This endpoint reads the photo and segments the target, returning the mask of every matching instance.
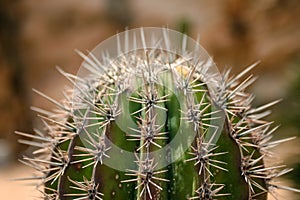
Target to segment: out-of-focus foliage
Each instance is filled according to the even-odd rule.
[[[287,90],[287,94],[284,99],[282,103],[279,107],[278,112],[275,114],[278,119],[282,121],[282,126],[286,128],[286,130],[290,130],[291,134],[295,135],[300,136],[300,68],[299,70],[300,62],[300,58],[294,60],[293,67],[293,74],[294,78],[290,82],[289,87]],[[299,150],[300,150],[299,146],[293,146],[294,150],[298,156],[291,161],[294,163],[294,169],[293,173],[289,175],[290,179],[294,180],[294,181],[296,185],[300,185],[300,167]],[[300,195],[297,196],[300,198]]]
[[[286,93],[287,93],[282,104],[280,106],[280,112],[276,114],[278,117],[283,116],[281,120],[284,126],[288,126],[292,128],[300,135],[300,67],[300,56],[297,60],[296,58],[293,65],[293,77],[291,82],[290,80],[289,86]]]
[[[27,91],[28,89],[24,73],[26,72],[22,50],[22,36],[21,32],[22,26],[22,18],[23,10],[19,3],[20,1],[16,0],[12,1],[8,0],[2,0],[0,3],[0,114],[0,139],[3,138],[9,142],[11,148],[3,148],[7,145],[4,141],[0,147],[1,155],[4,157],[9,157],[9,153],[15,155],[20,151],[25,149],[16,143],[17,136],[12,133],[17,128],[23,128],[28,131],[31,130],[31,126],[32,120],[29,112],[29,100]],[[7,160],[8,158],[2,158]]]

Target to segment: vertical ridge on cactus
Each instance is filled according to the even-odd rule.
[[[220,74],[212,60],[199,44],[186,36],[168,29],[144,28],[124,32],[104,42],[88,55],[78,52],[84,61],[78,75],[72,75],[58,68],[59,72],[67,78],[73,86],[72,90],[65,92],[65,100],[57,101],[38,91],[33,90],[56,105],[57,109],[51,112],[38,108],[33,108],[39,115],[44,125],[44,130],[35,130],[35,135],[17,131],[16,134],[29,138],[20,142],[37,148],[32,157],[25,157],[21,162],[37,170],[40,175],[24,179],[41,180],[38,187],[43,199],[89,199],[93,200],[108,199],[144,199],[193,199],[210,200],[215,199],[266,200],[268,194],[274,195],[274,189],[281,189],[299,192],[299,190],[285,186],[276,185],[273,180],[291,171],[284,166],[265,166],[264,158],[272,155],[270,149],[294,138],[288,138],[276,141],[272,141],[272,135],[278,128],[264,119],[269,113],[268,109],[279,101],[274,101],[254,109],[251,104],[254,97],[245,90],[257,79],[251,75],[244,78],[257,63],[250,66],[236,76],[230,77],[230,71]]]

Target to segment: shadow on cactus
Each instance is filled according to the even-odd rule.
[[[145,28],[126,31],[103,42],[87,55],[79,52],[84,61],[77,75],[73,75],[58,69],[70,81],[74,87],[71,91],[67,91],[63,101],[57,101],[40,92],[36,92],[55,104],[57,109],[51,112],[35,108],[44,124],[44,130],[35,130],[35,134],[15,132],[29,139],[19,141],[38,148],[31,157],[25,157],[21,162],[37,170],[39,174],[29,179],[40,179],[38,187],[44,199],[174,199],[237,199],[241,200],[254,199],[267,199],[268,194],[275,195],[275,189],[283,189],[298,192],[298,190],[285,186],[275,184],[274,179],[291,171],[283,166],[266,166],[264,159],[271,155],[270,149],[279,144],[294,139],[290,138],[271,142],[272,134],[276,129],[271,122],[263,120],[269,113],[268,109],[278,101],[272,102],[257,108],[250,106],[254,96],[246,92],[246,88],[255,81],[255,77],[246,75],[256,64],[252,65],[236,76],[230,76],[229,71],[220,74],[212,60],[201,46],[195,41],[182,34],[168,29],[152,28]]]

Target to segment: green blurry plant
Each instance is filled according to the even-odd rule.
[[[297,57],[290,63],[288,63],[288,67],[293,70],[292,71],[292,75],[295,76],[289,80],[291,80],[287,89],[286,95],[283,102],[282,102],[277,110],[275,117],[277,119],[281,121],[283,127],[284,127],[292,133],[289,134],[298,133],[299,137],[300,129],[299,121],[300,117],[300,111],[299,113],[300,107],[300,73],[299,69],[300,59],[299,57]],[[295,186],[300,184],[300,160],[298,159],[294,159],[290,161],[293,163],[292,165],[294,169],[293,173],[290,173],[287,178],[291,179],[295,182]],[[296,195],[299,199],[300,195],[300,194]],[[294,148],[293,151],[297,154],[298,151],[294,151]]]
[[[272,102],[257,108],[251,106],[253,95],[246,92],[246,88],[254,82],[255,78],[251,75],[241,80],[256,64],[252,65],[236,76],[231,77],[229,71],[219,75],[212,60],[198,44],[185,36],[167,29],[160,30],[148,28],[125,32],[102,44],[87,56],[79,52],[84,59],[83,67],[90,73],[81,77],[82,71],[77,76],[59,70],[74,86],[73,90],[65,94],[65,100],[59,102],[40,92],[36,92],[54,103],[58,109],[51,112],[36,108],[44,125],[44,130],[35,130],[35,134],[16,133],[34,140],[23,140],[19,142],[38,147],[31,158],[26,156],[21,162],[36,169],[40,174],[28,179],[41,179],[40,190],[44,199],[192,199],[237,199],[241,200],[252,199],[267,199],[268,193],[273,194],[274,189],[298,190],[284,186],[276,185],[273,180],[291,171],[283,166],[266,166],[263,159],[271,155],[270,149],[279,144],[293,138],[271,141],[272,133],[277,129],[272,127],[272,122],[268,122],[263,118],[269,114],[268,108],[278,102]],[[182,39],[178,44],[178,38]]]

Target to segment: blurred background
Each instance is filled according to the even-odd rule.
[[[56,99],[60,99],[62,95],[61,91],[67,82],[55,69],[56,64],[69,72],[76,73],[82,61],[74,50],[91,50],[99,43],[109,37],[128,28],[132,28],[145,26],[166,27],[186,33],[195,39],[200,33],[200,41],[202,45],[214,59],[220,70],[232,68],[233,73],[237,73],[247,66],[259,60],[261,64],[252,71],[261,78],[249,89],[256,94],[255,105],[260,105],[279,98],[284,99],[281,103],[275,106],[269,120],[275,120],[281,127],[276,134],[277,139],[300,134],[300,0],[266,0],[262,1],[244,0],[228,0],[218,1],[196,0],[85,0],[0,0],[0,6],[0,177],[1,199],[6,196],[10,199],[34,199],[39,195],[35,190],[24,183],[7,181],[12,178],[30,176],[33,172],[16,161],[21,155],[30,153],[30,149],[17,143],[18,137],[14,134],[14,130],[21,130],[25,132],[32,132],[32,128],[39,125],[35,115],[30,109],[31,105],[51,110],[53,105],[32,92],[31,88],[35,88]],[[287,164],[296,170],[279,180],[287,185],[300,188],[300,139],[293,140],[276,148],[277,162]],[[279,199],[298,200],[300,196],[289,192],[278,191]]]

